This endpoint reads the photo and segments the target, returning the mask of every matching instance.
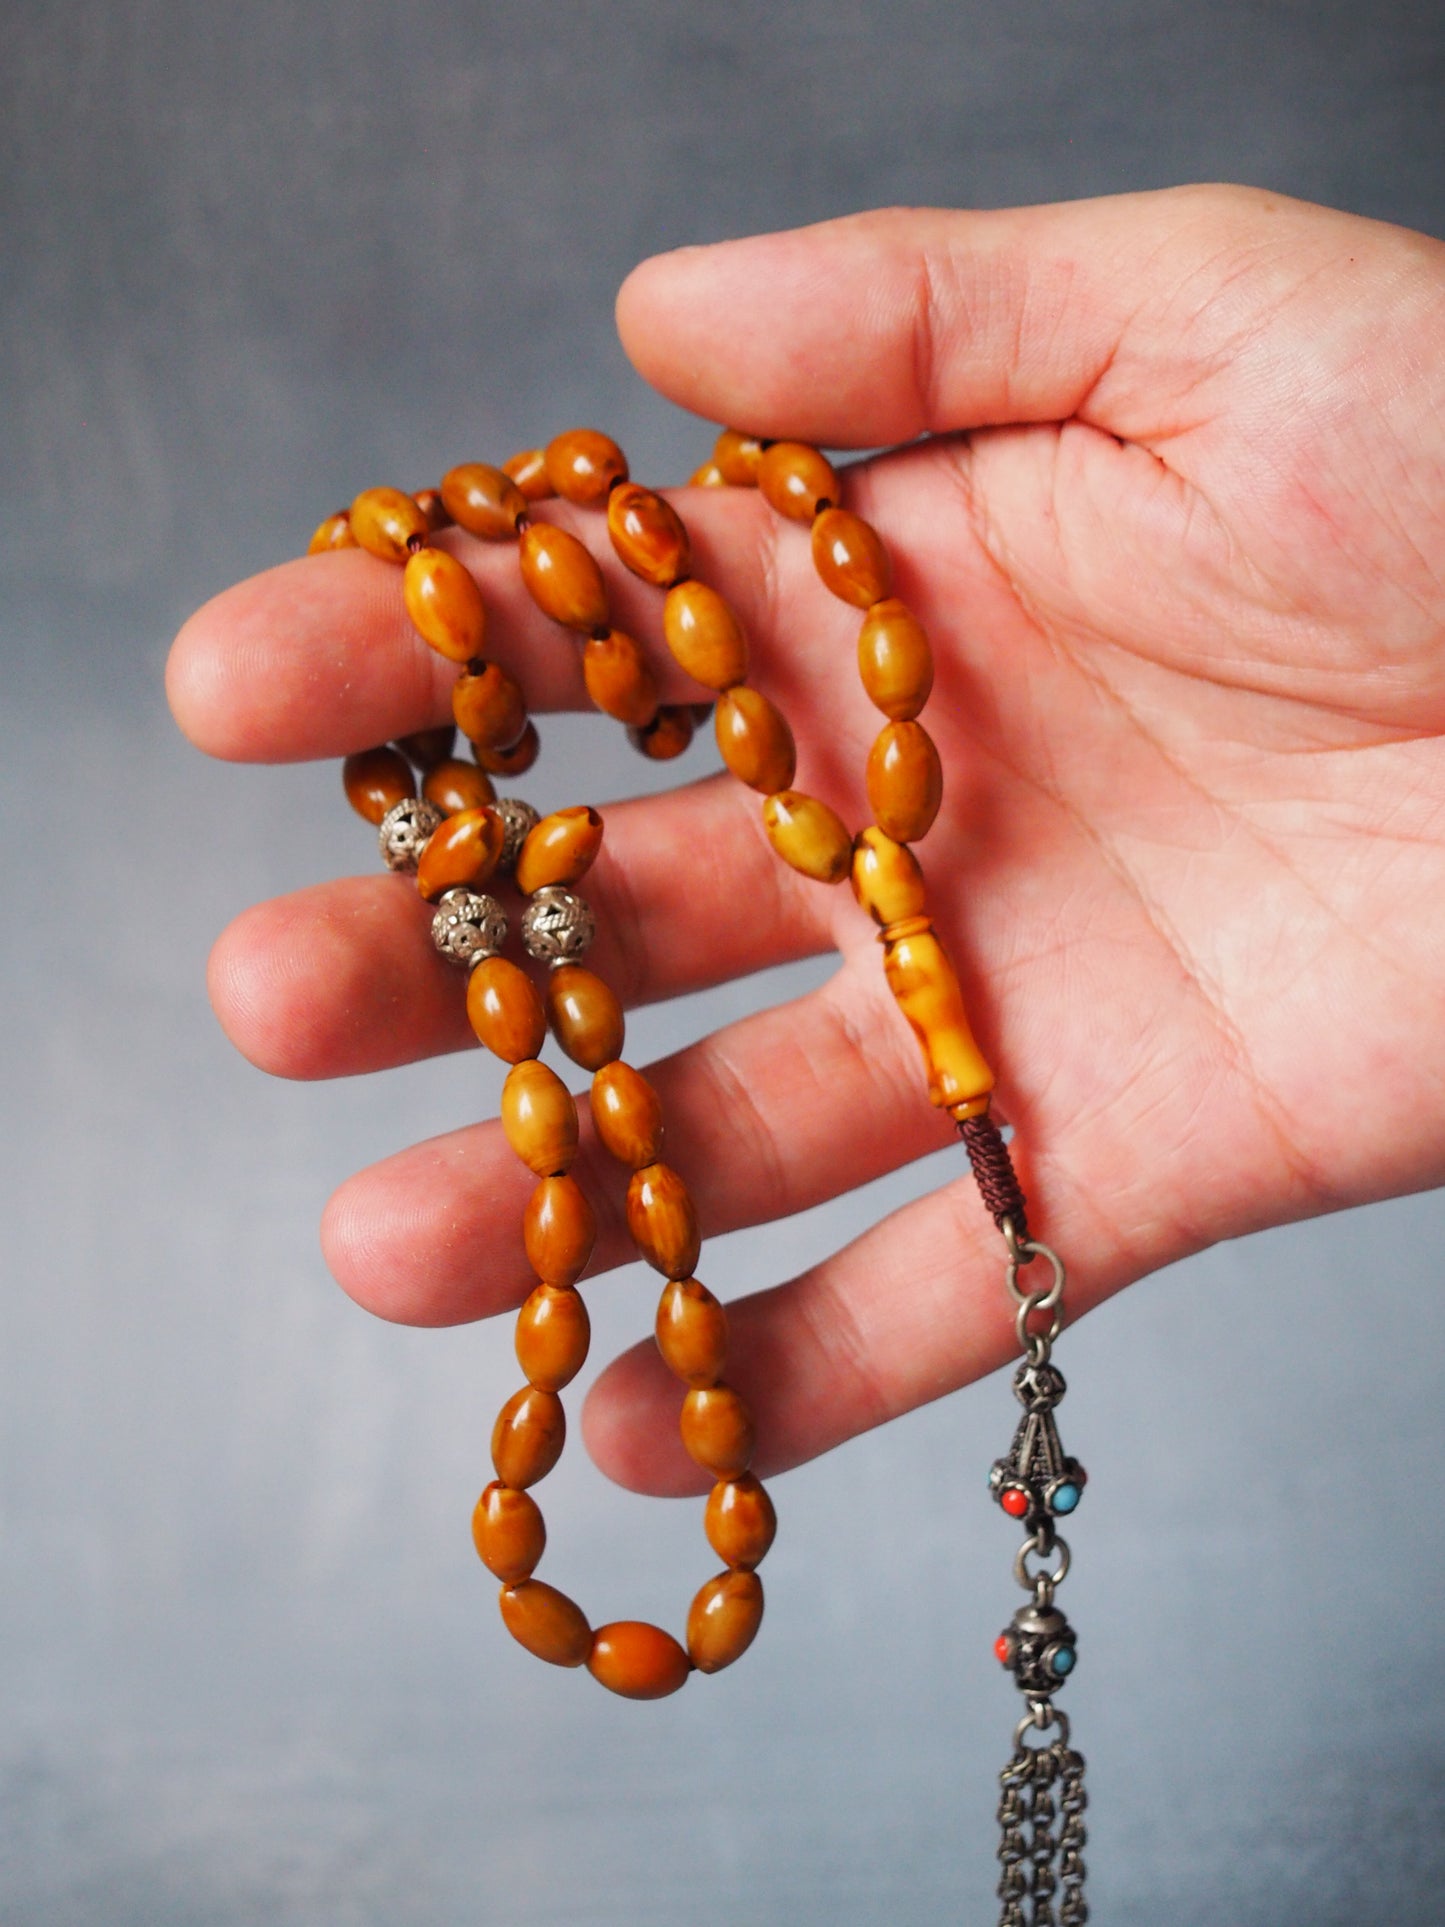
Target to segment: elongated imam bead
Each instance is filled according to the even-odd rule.
[[[527,502],[516,482],[504,471],[483,463],[467,463],[453,468],[443,477],[441,488],[442,499],[453,521],[469,532],[484,539],[495,540],[516,538],[518,521],[526,514]]]
[[[472,1526],[474,1544],[481,1560],[499,1580],[510,1585],[529,1578],[542,1556],[546,1541],[545,1525],[540,1510],[529,1494],[494,1481],[485,1488],[474,1510]]]
[[[679,1424],[682,1441],[690,1456],[715,1477],[733,1477],[747,1470],[755,1444],[755,1430],[750,1410],[740,1394],[727,1385],[692,1388],[684,1398]]]
[[[515,1063],[504,1082],[500,1107],[501,1122],[512,1150],[539,1178],[567,1173],[576,1156],[578,1141],[578,1119],[575,1099],[555,1072],[535,1058]]]
[[[495,800],[495,788],[488,776],[474,764],[449,756],[428,769],[422,785],[423,795],[446,814],[481,808]]]
[[[730,1570],[708,1581],[697,1593],[690,1608],[687,1623],[687,1647],[695,1668],[704,1673],[713,1673],[733,1663],[751,1645],[759,1629],[763,1614],[763,1587],[755,1572]]]
[[[437,901],[447,890],[458,887],[476,888],[487,881],[495,870],[503,845],[505,830],[500,814],[490,805],[478,809],[462,811],[447,817],[428,840],[417,865],[417,886],[426,901]]]
[[[857,607],[867,609],[889,594],[891,567],[884,544],[870,524],[849,511],[831,507],[819,513],[812,527],[812,552],[818,575],[833,594]]]
[[[536,1657],[560,1666],[577,1667],[586,1663],[592,1648],[593,1634],[580,1608],[566,1595],[541,1581],[529,1579],[502,1589],[499,1601],[503,1621],[514,1638]]]
[[[547,476],[553,490],[565,499],[581,506],[597,506],[604,502],[613,486],[627,480],[628,464],[622,450],[616,442],[601,432],[591,428],[575,428],[558,435],[547,446],[544,457]]]
[[[457,678],[452,691],[452,710],[458,728],[475,746],[487,751],[505,751],[518,742],[528,722],[524,693],[515,679],[496,662],[478,662]]]
[[[767,797],[763,805],[763,820],[768,837],[777,853],[793,868],[819,882],[836,883],[849,873],[853,839],[836,813],[819,800],[787,788]]]
[[[723,1306],[707,1288],[695,1279],[670,1281],[660,1297],[655,1324],[656,1343],[665,1362],[678,1378],[693,1388],[715,1386],[724,1368],[728,1337],[727,1317]]]
[[[852,864],[852,888],[861,907],[879,926],[887,927],[926,914],[925,883],[917,860],[907,846],[894,841],[875,824],[864,829],[855,840]]]
[[[888,597],[870,608],[861,626],[858,644],[859,676],[872,703],[896,722],[917,717],[928,699],[933,679],[932,653],[924,630],[902,601]]]
[[[700,1237],[693,1203],[684,1181],[667,1164],[653,1163],[634,1172],[627,1191],[626,1214],[629,1232],[643,1257],[670,1279],[687,1279],[695,1269],[700,1250]]]
[[[428,532],[426,517],[411,496],[393,488],[378,487],[363,491],[353,501],[349,513],[351,532],[360,546],[383,560],[402,563],[407,557],[409,543],[414,539],[424,539]]]
[[[753,1475],[745,1473],[740,1476],[719,1481],[713,1487],[704,1510],[704,1529],[711,1547],[728,1566],[751,1571],[767,1555],[776,1534],[776,1514],[767,1491]]]
[[[546,1020],[541,1000],[529,977],[508,959],[498,956],[485,959],[471,970],[467,990],[467,1015],[479,1040],[498,1057],[510,1064],[538,1056],[546,1036]]]
[[[723,691],[746,679],[748,660],[746,640],[733,609],[719,593],[704,583],[691,580],[677,584],[669,591],[664,606],[663,622],[665,639],[673,655],[685,672],[707,687]]]
[[[526,896],[550,885],[570,886],[581,879],[603,846],[603,817],[591,806],[581,805],[560,809],[542,818],[529,832],[515,865],[516,886]]]
[[[760,492],[777,512],[792,520],[811,523],[821,508],[837,504],[840,494],[838,479],[830,463],[816,448],[800,442],[777,442],[763,451],[758,465],[757,480]]]
[[[925,728],[914,720],[888,722],[875,740],[868,755],[865,776],[868,798],[880,828],[899,843],[921,840],[934,821],[942,799],[942,772],[937,750]]]
[[[583,672],[588,694],[595,706],[604,713],[629,726],[640,727],[650,723],[659,708],[656,678],[638,642],[624,633],[613,628],[604,635],[588,637],[583,647]]]
[[[440,549],[423,548],[408,557],[403,574],[403,597],[411,622],[425,641],[446,659],[462,664],[482,653],[486,633],[486,611],[481,594],[470,572],[450,554]]]
[[[635,1169],[656,1164],[663,1142],[663,1123],[660,1099],[646,1077],[621,1060],[600,1067],[593,1079],[589,1098],[597,1134],[609,1152],[620,1162]]]
[[[919,1041],[925,1059],[930,1100],[940,1106],[950,1107],[987,1095],[993,1087],[995,1079],[971,1032],[956,974],[939,940],[931,930],[921,930],[884,941],[885,974],[896,1001]]]
[[[503,1406],[494,1425],[491,1445],[493,1462],[499,1481],[510,1487],[522,1490],[540,1481],[554,1468],[564,1448],[566,1432],[565,1416],[561,1401],[555,1394],[529,1385],[516,1392]]]
[[[687,575],[690,565],[690,545],[685,525],[670,504],[661,496],[634,483],[624,483],[612,489],[607,502],[607,524],[614,549],[627,568],[647,582],[660,587],[668,588]]]
[[[415,795],[415,785],[410,766],[398,752],[388,747],[382,746],[347,756],[343,765],[343,784],[350,805],[368,822],[379,825],[390,810],[399,803]]]
[[[520,546],[521,571],[525,587],[543,613],[567,627],[588,632],[608,627],[607,597],[601,571],[589,550],[569,532],[545,523],[532,522],[522,534]]]
[[[515,1348],[519,1362],[530,1383],[538,1389],[555,1392],[566,1386],[581,1368],[586,1359],[590,1341],[590,1320],[583,1299],[574,1287],[537,1286],[519,1310],[515,1334]]]
[[[584,966],[564,963],[554,966],[548,973],[545,991],[547,1019],[560,1046],[569,1058],[588,1070],[596,1071],[618,1059],[624,1042],[625,1024],[620,1002],[606,982]]]
[[[714,711],[716,739],[725,764],[740,781],[765,795],[789,789],[796,771],[796,752],[792,732],[782,713],[758,691],[742,684],[723,693]]]
[[[687,1653],[671,1635],[649,1623],[637,1621],[619,1621],[600,1627],[594,1635],[587,1665],[594,1677],[611,1691],[623,1697],[646,1700],[664,1697],[678,1690],[685,1682],[692,1666]]]

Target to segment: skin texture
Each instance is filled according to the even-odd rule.
[[[919,855],[1016,1143],[1037,1231],[1069,1258],[1071,1313],[1212,1241],[1445,1180],[1445,1023],[1445,246],[1418,235],[1246,189],[1201,188],[991,214],[897,210],[660,257],[635,270],[618,299],[621,338],[641,373],[683,407],[758,434],[896,451],[847,471],[845,499],[887,538],[899,594],[930,632],[938,674],[924,719],[942,754],[946,800]],[[607,811],[607,843],[588,881],[602,932],[590,961],[634,1004],[829,947],[842,959],[828,985],[648,1068],[668,1115],[668,1158],[692,1185],[704,1236],[800,1209],[949,1141],[951,1128],[925,1103],[914,1044],[886,995],[871,927],[848,895],[792,876],[767,849],[754,796],[724,777]],[[796,1462],[1000,1365],[1014,1348],[997,1238],[964,1174],[804,1276],[735,1305],[729,1377],[755,1405],[761,1471]],[[408,633],[397,573],[355,550],[291,563],[217,597],[176,641],[168,687],[180,726],[213,755],[258,760],[339,755],[445,718],[451,669]],[[210,973],[219,1018],[240,1050],[282,1076],[343,1075],[468,1044],[456,981],[425,941],[426,909],[405,882],[367,875],[255,907],[221,936]],[[324,1249],[342,1286],[381,1316],[430,1325],[484,1316],[517,1304],[530,1288],[518,1225],[532,1179],[489,1122],[401,1153],[343,1185],[325,1213]],[[781,524],[752,492],[677,492],[702,574],[741,610],[757,685],[786,712],[799,742],[799,784],[861,826],[865,753],[879,723],[852,673],[858,619],[813,578],[806,529]],[[585,1435],[604,1470],[640,1490],[699,1489],[676,1435],[677,1389],[648,1339],[607,1371],[588,1400]],[[523,679],[534,710],[582,705],[581,670],[526,602],[511,555],[452,534],[494,616],[497,657]],[[658,596],[609,567],[615,623],[644,641],[667,701],[698,696],[661,650]],[[629,1257],[617,1179],[586,1133],[575,1173],[598,1203],[597,1271]],[[601,523],[560,508],[554,516],[603,553]]]

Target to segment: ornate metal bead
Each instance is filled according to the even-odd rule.
[[[406,799],[392,807],[380,822],[378,836],[380,851],[388,867],[396,871],[416,872],[421,852],[430,837],[443,821],[443,813],[427,800],[414,797]]]
[[[469,967],[500,951],[507,935],[508,921],[502,906],[491,896],[457,888],[445,893],[440,899],[432,924],[432,938],[438,950],[449,960]]]
[[[525,947],[531,956],[550,965],[575,962],[585,953],[595,933],[595,921],[591,909],[581,897],[559,885],[547,885],[534,893],[522,918],[521,933]]]
[[[1009,1516],[1036,1526],[1039,1521],[1068,1515],[1078,1507],[1088,1477],[1082,1465],[1062,1450],[1053,1409],[1067,1389],[1063,1376],[1052,1364],[1023,1362],[1015,1373],[1013,1389],[1025,1412],[1008,1453],[994,1463],[989,1476],[990,1494]]]
[[[1020,1609],[995,1645],[996,1656],[1013,1674],[1021,1690],[1035,1696],[1049,1696],[1061,1686],[1075,1668],[1077,1657],[1077,1638],[1063,1613],[1053,1606],[1030,1604]]]
[[[497,800],[494,806],[503,819],[505,830],[503,846],[497,866],[505,871],[513,869],[527,836],[540,819],[538,811],[520,798],[505,797]]]

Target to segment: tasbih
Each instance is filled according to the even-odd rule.
[[[723,430],[693,486],[754,486],[784,519],[810,526],[813,563],[828,591],[863,612],[857,659],[865,692],[886,719],[868,754],[864,779],[874,822],[854,836],[826,803],[794,788],[797,749],[787,719],[749,680],[746,635],[729,602],[693,575],[687,528],[667,499],[631,481],[622,449],[599,431],[577,428],[501,464],[463,463],[429,491],[370,488],[315,530],[310,554],[357,546],[402,568],[402,601],[419,636],[460,670],[451,694],[454,723],[347,757],[343,783],[355,809],[377,826],[382,856],[435,906],[431,938],[442,955],[467,970],[466,1011],[479,1040],[509,1066],[500,1103],[506,1139],[538,1180],[522,1217],[526,1256],[539,1281],[519,1310],[514,1344],[526,1383],[501,1409],[491,1438],[494,1473],[473,1514],[475,1549],[500,1586],[500,1613],[511,1635],[543,1661],[586,1669],[615,1694],[650,1700],[733,1663],[755,1639],[764,1609],[758,1569],[775,1536],[775,1509],[751,1467],[755,1426],[745,1400],[725,1382],[727,1314],[696,1274],[701,1244],[686,1182],[663,1158],[663,1116],[656,1090],[621,1057],[625,1025],[618,997],[581,959],[595,934],[594,914],[576,888],[602,848],[603,815],[586,804],[540,815],[492,783],[527,771],[540,747],[521,685],[485,652],[488,613],[471,572],[430,537],[452,523],[487,541],[516,543],[523,583],[539,610],[581,641],[583,679],[593,704],[622,723],[643,755],[665,761],[687,749],[701,705],[662,703],[643,648],[611,624],[605,578],[589,547],[531,510],[549,496],[603,512],[613,551],[631,572],[665,592],[661,630],[674,659],[713,698],[717,744],[728,770],[761,796],[764,832],[781,860],[824,885],[850,877],[856,900],[877,926],[887,984],[922,1048],[930,1100],[954,1118],[982,1197],[1000,1232],[1021,1360],[1012,1384],[1024,1415],[987,1482],[997,1505],[1026,1532],[1013,1569],[1028,1598],[994,1646],[1025,1698],[999,1802],[1002,1927],[1084,1923],[1084,1764],[1053,1696],[1076,1666],[1077,1639],[1054,1599],[1071,1559],[1055,1522],[1078,1507],[1086,1474],[1061,1446],[1054,1412],[1067,1387],[1050,1354],[1062,1327],[1065,1268],[1054,1250],[1032,1237],[1010,1152],[989,1110],[994,1078],[971,1033],[957,976],[928,915],[922,870],[910,846],[927,834],[942,800],[941,762],[919,718],[933,683],[932,654],[922,626],[891,590],[890,558],[875,528],[842,505],[839,475],[816,447]],[[627,1171],[626,1224],[640,1255],[666,1278],[655,1325],[660,1354],[684,1386],[679,1428],[686,1451],[714,1482],[704,1508],[704,1534],[724,1567],[692,1599],[683,1640],[641,1620],[592,1626],[576,1602],[535,1576],[547,1536],[532,1490],[558,1462],[567,1432],[561,1395],[589,1350],[589,1316],[577,1287],[594,1247],[594,1211],[571,1172],[579,1141],[577,1101],[539,1055],[549,1029],[566,1056],[591,1073],[590,1108],[599,1142]],[[519,931],[526,954],[547,968],[544,993],[505,955],[509,916],[485,885],[502,876],[525,901]],[[1040,1260],[1050,1280],[1030,1289],[1020,1275]],[[472,747],[472,761],[454,754],[458,729]]]

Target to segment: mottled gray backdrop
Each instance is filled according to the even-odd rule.
[[[378,473],[420,477],[584,418],[619,427],[642,474],[686,473],[699,435],[641,389],[611,334],[611,294],[631,262],[656,248],[893,201],[1006,203],[1226,176],[1445,232],[1445,15],[1425,2],[913,0],[245,5],[9,0],[0,37],[0,411],[5,1159],[0,1307],[0,1919],[10,1927],[448,1927],[453,1923],[986,1923],[992,1916],[992,1781],[1014,1709],[989,1647],[1013,1601],[1006,1534],[980,1489],[1014,1408],[996,1378],[782,1480],[766,1639],[738,1672],[655,1708],[630,1707],[510,1646],[466,1537],[492,1412],[515,1374],[501,1329],[416,1334],[372,1323],[328,1282],[314,1232],[328,1188],[360,1162],[476,1115],[498,1088],[479,1057],[328,1089],[273,1084],[229,1052],[202,994],[208,939],[250,899],[365,863],[329,767],[265,773],[208,765],[171,732],[159,694],[165,643],[199,599],[298,547],[320,511]],[[1441,1919],[1442,1246],[1438,1195],[1274,1234],[1210,1253],[1116,1301],[1067,1337],[1070,1439],[1094,1470],[1069,1601],[1087,1648],[1069,1699],[1090,1764],[1096,1921],[1392,1927]],[[697,1513],[605,1490],[579,1453],[551,1482],[558,1578],[669,1616],[697,1564]],[[726,1241],[708,1273],[728,1293],[781,1277],[941,1173],[926,1164],[798,1222]],[[644,1055],[786,986],[757,981],[637,1019]],[[646,1325],[652,1286],[631,1274],[599,1294],[600,1358]],[[600,800],[639,778],[581,721],[565,737]],[[539,769],[538,800],[560,800],[555,753]]]

